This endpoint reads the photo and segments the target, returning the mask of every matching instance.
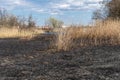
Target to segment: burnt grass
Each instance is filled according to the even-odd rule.
[[[56,51],[56,48],[51,47],[50,45],[52,38],[52,37],[45,36],[43,35],[44,36],[39,36],[39,38],[36,38],[32,40],[11,39],[0,39],[0,80],[120,80],[120,47],[119,45],[113,46],[98,46],[82,48],[79,47],[75,49],[67,51]]]

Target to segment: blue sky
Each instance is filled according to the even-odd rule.
[[[0,0],[0,9],[4,9],[3,8],[7,9],[10,13],[20,16],[29,16],[31,13],[33,16],[33,17],[36,21],[38,25],[44,25],[46,20],[50,17],[54,17],[60,20],[64,21],[65,25],[74,24],[88,24],[92,22],[91,18],[92,16],[93,11],[97,9],[101,8],[101,5],[98,3],[104,0]]]

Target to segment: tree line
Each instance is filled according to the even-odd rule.
[[[36,27],[36,24],[34,20],[33,19],[32,15],[28,15],[30,16],[27,18],[26,18],[22,16],[23,17],[13,15],[13,14],[8,13],[8,11],[4,9],[1,9],[0,12],[0,27],[14,27],[25,28],[29,28]]]
[[[8,11],[4,9],[0,9],[0,27],[12,27],[27,28],[34,28],[38,26],[36,26],[36,22],[33,18],[32,15],[29,15],[28,18],[27,18],[23,16],[16,16],[12,14],[8,13]],[[52,17],[49,18],[49,19],[45,21],[45,26],[53,28],[57,28],[55,27],[59,28],[63,26],[62,25],[64,24],[62,21]]]

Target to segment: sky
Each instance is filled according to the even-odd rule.
[[[51,17],[53,17],[60,20],[64,22],[65,25],[76,24],[86,25],[91,23],[92,22],[92,18],[91,20],[93,14],[91,13],[97,9],[101,8],[101,4],[98,4],[104,0],[0,0],[0,9],[7,9],[8,11],[9,12],[16,15],[17,16],[24,16],[26,17],[32,14],[32,15],[34,19],[37,23],[39,25],[44,25],[46,20]]]

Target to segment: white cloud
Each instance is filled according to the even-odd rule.
[[[44,12],[45,10],[40,8],[36,8],[34,7],[30,9],[37,12]]]
[[[100,8],[101,5],[98,3],[104,0],[51,0],[51,2],[46,2],[44,6],[41,6],[41,4],[38,4],[30,2],[30,0],[0,0],[0,7],[2,7],[10,10],[15,9],[17,8],[15,7],[20,7],[31,10],[37,12],[41,13],[45,12],[43,13],[58,14],[68,10],[78,10],[82,9],[80,10],[84,10],[88,9],[86,10],[96,9]]]
[[[56,7],[61,8],[67,8],[71,6],[68,4],[57,4]]]
[[[13,0],[15,1],[11,0],[9,1],[12,3],[18,5],[23,5],[24,4],[22,0]]]
[[[54,9],[54,8],[59,10],[59,9],[64,11],[69,10],[81,10],[79,9],[83,10],[87,10],[85,9],[89,10],[94,9],[92,10],[100,8],[102,6],[98,3],[104,0],[60,0],[62,1],[53,2],[51,5],[53,9]]]
[[[60,13],[54,12],[49,13],[52,15],[56,15]]]
[[[70,4],[64,3],[61,3],[57,4],[51,4],[52,8],[57,9],[65,9],[70,7]]]
[[[12,10],[19,6],[20,7],[30,7],[30,4],[24,0],[0,0],[0,7],[4,8],[8,10]]]
[[[4,0],[0,1],[2,3],[5,5],[13,6],[12,5],[14,6],[15,4],[16,6],[21,5],[27,5],[27,2],[24,0]]]
[[[84,2],[80,1],[75,1],[77,2],[72,2],[71,5],[76,6],[83,6],[84,4]]]
[[[102,0],[88,0],[88,2],[100,2],[104,0]]]
[[[36,5],[32,3],[27,1],[28,0],[0,0],[0,8],[3,8],[9,10],[13,10],[18,8],[18,7],[26,10],[38,12],[41,13],[39,12],[44,12],[44,9],[40,8],[36,6],[34,6]]]

